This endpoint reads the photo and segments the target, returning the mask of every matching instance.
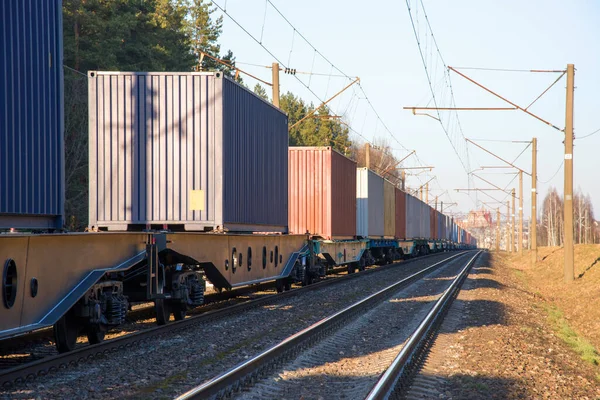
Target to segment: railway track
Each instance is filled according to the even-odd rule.
[[[70,353],[51,355],[36,361],[0,371],[0,384],[5,388],[34,378],[41,375],[46,375],[56,370],[74,365],[79,362],[109,353],[117,352],[121,349],[136,346],[160,335],[176,333],[181,330],[187,329],[191,326],[241,313],[247,310],[273,303],[314,290],[341,282],[388,269],[399,264],[391,264],[386,266],[369,269],[360,273],[342,276],[334,279],[328,279],[306,287],[300,288],[277,295],[268,295],[229,307],[223,309],[211,311],[160,327],[154,327],[128,335],[106,341],[97,345],[83,346]],[[420,258],[406,261],[402,265],[409,265],[415,261],[424,261],[429,257]]]
[[[287,398],[347,397],[352,398],[363,397],[368,393],[371,398],[387,398],[391,389],[405,383],[421,349],[433,335],[435,321],[439,322],[443,312],[462,283],[479,252],[468,252],[459,254],[436,263],[373,294],[295,334],[249,360],[181,395],[178,399],[202,399],[214,397],[236,397],[244,399]],[[423,319],[406,323],[412,326],[419,326],[413,331],[404,333],[409,340],[399,339],[403,334],[390,314],[399,312],[403,302],[400,297],[394,297],[403,289],[417,285],[433,274],[439,276],[430,279],[432,283],[429,289],[437,300],[428,301],[435,305],[426,308]],[[382,375],[382,381],[377,382],[377,377],[389,366],[389,370]],[[425,287],[420,287],[414,293],[422,293]],[[447,283],[452,276],[453,281],[449,288]],[[447,271],[447,275],[439,275],[440,271]],[[413,318],[420,313],[414,312]]]
[[[10,367],[10,359],[6,358],[13,353],[33,353],[37,351],[51,356],[58,353],[55,348],[52,326],[23,335],[0,341],[0,372]],[[206,294],[203,305],[188,312],[189,317],[233,304],[240,301],[245,301],[255,296],[264,296],[266,292],[275,291],[275,282],[268,282],[262,284],[250,286],[223,292],[213,291]],[[146,328],[138,324],[136,329],[135,325],[141,321],[147,320],[147,327],[154,325],[155,317],[155,311],[153,303],[137,304],[127,315],[128,324],[110,330],[107,334],[107,340],[119,336],[124,332]],[[83,334],[78,337],[78,346],[87,346],[87,337]],[[33,354],[29,357],[33,360],[41,358]],[[38,348],[31,348],[37,344]]]

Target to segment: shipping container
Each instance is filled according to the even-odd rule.
[[[431,238],[430,233],[430,219],[429,206],[415,197],[407,194],[406,199],[406,236],[411,239],[420,238],[427,239]]]
[[[5,0],[0,2],[0,89],[0,229],[12,228],[27,229],[54,229],[63,227],[64,200],[63,69],[62,26],[62,2],[58,0]]]
[[[429,210],[430,220],[430,236],[433,240],[437,238],[437,219],[436,210],[428,206]]]
[[[396,220],[395,225],[395,237],[398,239],[406,239],[406,198],[407,194],[401,190],[395,187],[395,210],[396,208],[395,217]]]
[[[289,232],[295,234],[303,234],[307,232],[313,235],[317,235],[329,240],[354,238],[356,234],[356,183],[357,163],[328,147],[289,147]]]
[[[389,238],[394,238],[395,234],[395,222],[396,224],[395,215],[395,188],[393,184],[387,180],[384,179],[384,237]]]
[[[358,168],[357,171],[357,228],[357,236],[366,237],[380,238],[384,236],[384,192],[383,183],[384,179],[367,168]]]
[[[287,232],[288,204],[288,140],[287,117],[283,112],[219,72],[157,73],[102,72],[90,71],[88,75],[89,88],[90,176],[90,225],[117,230],[137,228],[150,224],[174,225],[189,230],[212,230],[278,232]]]

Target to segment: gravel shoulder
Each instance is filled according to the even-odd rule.
[[[591,399],[600,397],[599,367],[586,362],[560,338],[555,326],[547,315],[548,304],[538,293],[530,291],[520,275],[506,262],[507,254],[491,255],[487,254],[487,261],[474,268],[465,283],[461,292],[449,312],[421,373],[415,380],[408,398],[434,398],[469,399],[496,398]]]

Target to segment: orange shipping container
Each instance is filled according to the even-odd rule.
[[[395,187],[395,237],[399,239],[406,239],[406,193],[399,189]]]
[[[293,234],[303,234],[307,232],[329,239],[344,239],[356,237],[356,163],[329,147],[289,147],[289,182],[288,186],[289,194],[289,231]]]
[[[394,238],[395,234],[395,192],[395,186],[390,182],[384,179],[384,237],[389,238]]]

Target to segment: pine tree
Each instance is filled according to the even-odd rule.
[[[262,86],[258,83],[257,82],[253,90],[256,95],[257,95],[266,101],[270,102],[270,100],[266,90],[265,90],[263,86]]]

